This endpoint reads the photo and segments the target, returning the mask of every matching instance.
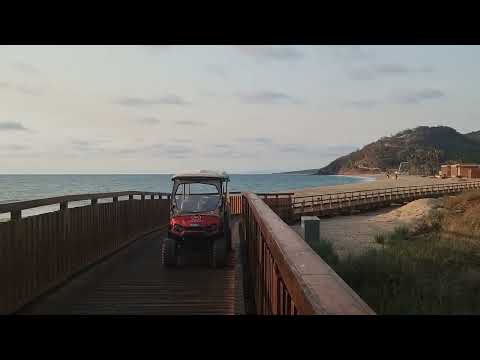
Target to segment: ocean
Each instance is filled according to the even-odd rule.
[[[73,194],[130,191],[170,192],[172,184],[170,175],[160,174],[162,175],[0,175],[0,203],[28,200]],[[368,181],[364,178],[345,176],[329,176],[286,174],[240,174],[230,174],[229,191],[274,192],[311,187],[358,183]]]
[[[45,198],[66,195],[88,193],[98,193],[128,191],[170,192],[172,184],[170,175],[163,174],[159,175],[150,175],[0,175],[0,203],[4,203]],[[365,178],[350,176],[328,176],[289,174],[230,174],[229,191],[276,192],[313,187],[358,183],[369,181]],[[59,210],[57,205],[22,211],[24,217],[46,212]],[[9,219],[9,214],[0,214],[0,222]]]

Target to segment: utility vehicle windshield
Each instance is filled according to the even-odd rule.
[[[180,214],[191,213],[210,212],[215,210],[219,207],[221,195],[215,185],[202,183],[186,183],[178,185],[174,197],[175,207],[175,211]]]

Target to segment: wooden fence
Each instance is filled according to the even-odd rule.
[[[130,192],[115,193],[78,195],[20,202],[0,205],[0,213],[10,212],[12,220],[0,223],[0,314],[12,313],[40,295],[62,283],[77,273],[130,243],[142,235],[161,228],[169,222],[169,195],[160,193]],[[60,210],[28,217],[22,217],[22,210],[53,204],[60,204]],[[70,202],[90,199],[91,204],[79,207],[69,207]],[[109,198],[110,202],[102,203],[97,200]]]

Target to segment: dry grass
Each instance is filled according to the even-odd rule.
[[[442,219],[442,231],[447,235],[459,237],[463,236],[468,237],[480,235],[480,192],[469,192],[456,197],[450,197],[445,200],[444,205],[446,211]]]

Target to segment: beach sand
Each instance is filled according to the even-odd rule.
[[[365,182],[359,183],[330,186],[316,187],[310,188],[289,190],[289,192],[293,192],[295,196],[310,195],[322,194],[339,192],[354,191],[381,189],[396,187],[401,187],[450,183],[456,183],[469,180],[463,179],[449,178],[445,179],[415,176],[409,176],[407,175],[399,176],[398,179],[393,178],[387,179],[385,175],[370,175],[368,176],[357,176],[365,178]]]
[[[396,221],[376,218],[391,212],[392,208],[377,211],[354,215],[344,216],[339,216],[331,218],[320,218],[320,237],[331,242],[336,253],[342,258],[351,255],[358,255],[367,250],[373,248],[378,248],[381,246],[373,241],[376,233],[385,233],[393,231],[397,223]],[[295,231],[303,237],[303,234],[300,223],[292,226]]]
[[[340,257],[344,257],[349,254],[356,255],[371,248],[378,248],[382,246],[375,243],[374,238],[376,234],[392,232],[397,225],[411,225],[426,215],[436,205],[434,200],[417,200],[401,207],[397,206],[360,214],[320,219],[320,228],[321,238],[331,241],[334,248]],[[375,176],[375,180],[363,183],[312,188],[294,191],[296,195],[304,195],[321,194],[338,192],[388,188],[392,187],[426,185],[431,184],[460,182],[460,179],[442,179],[414,176],[401,176],[396,180],[381,176]],[[303,236],[300,224],[291,226],[295,231]]]

